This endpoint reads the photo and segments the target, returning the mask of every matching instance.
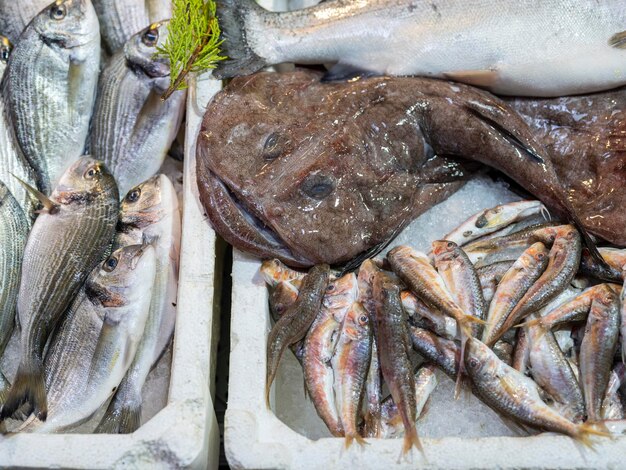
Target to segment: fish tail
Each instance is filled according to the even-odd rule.
[[[455,400],[459,398],[463,383],[463,375],[465,371],[464,363],[465,351],[466,346],[468,338],[472,336],[467,333],[463,328],[461,334],[460,357],[458,361],[457,376],[456,375],[455,389],[454,396]]]
[[[94,434],[118,434],[120,426],[120,414],[119,410],[115,409],[111,410],[112,401],[110,405],[102,419],[94,431]]]
[[[535,318],[535,319],[528,320],[530,321],[520,323],[514,326],[514,328],[521,328],[539,326],[539,325],[543,326],[542,323],[542,318]]]
[[[141,403],[137,406],[126,406],[121,409],[120,415],[120,419],[119,434],[129,434],[134,432],[140,427],[141,423]]]
[[[213,76],[219,79],[229,78],[242,75],[248,75],[258,71],[267,65],[266,60],[255,53],[248,44],[246,28],[246,17],[252,14],[260,14],[267,13],[252,0],[224,0],[217,3],[216,15],[221,28],[223,41],[220,46],[227,60],[219,62],[216,68],[213,72]]]
[[[606,437],[612,437],[608,429],[604,423],[598,422],[595,423],[587,422],[586,423],[580,424],[578,428],[578,432],[575,438],[588,448],[593,448],[594,444],[591,437],[593,436]]]
[[[478,324],[482,326],[486,326],[487,324],[487,322],[486,321],[472,315],[467,315],[464,317],[467,323],[473,323]]]
[[[21,365],[18,369],[14,382],[9,391],[1,411],[0,412],[0,422],[12,416],[18,411],[22,404],[27,403],[31,403],[35,416],[41,421],[45,421],[47,417],[47,400],[44,380],[43,369],[40,363],[25,366]]]
[[[369,445],[362,436],[355,432],[355,433],[346,434],[345,437],[345,448],[348,449],[352,444],[355,440],[361,446]]]
[[[412,447],[416,447],[419,451],[423,453],[423,448],[420,440],[417,433],[417,430],[414,424],[413,424],[410,429],[406,429],[404,439],[402,453],[405,454],[409,452]]]

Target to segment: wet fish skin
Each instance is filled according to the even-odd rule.
[[[413,349],[429,361],[435,364],[453,380],[456,380],[459,367],[459,347],[454,341],[440,337],[435,334],[424,329],[413,326],[409,326],[410,335]]]
[[[624,411],[619,391],[626,378],[626,366],[623,364],[617,364],[611,372],[602,406],[602,420],[619,420],[624,419]]]
[[[341,339],[341,334],[346,315],[350,312],[359,295],[356,274],[350,273],[332,282],[327,286],[321,309],[308,331],[304,340],[304,346],[303,369],[306,388],[319,416],[325,423],[333,436],[344,436],[344,430],[339,409],[341,405],[340,394],[336,395],[333,389],[339,375],[344,374],[345,370],[335,370],[333,363],[336,349]],[[351,322],[356,321],[352,317]]]
[[[623,267],[626,266],[626,250],[609,247],[598,247],[599,253],[609,266],[610,270],[611,278],[606,280],[603,276],[607,270],[603,270],[591,256],[586,248],[583,249],[580,270],[581,274],[599,279],[612,281],[618,283],[624,283]]]
[[[381,370],[383,377],[398,408],[405,430],[403,453],[407,452],[414,446],[421,450],[421,446],[415,425],[416,418],[415,413],[416,408],[415,385],[409,355],[411,344],[406,316],[401,303],[399,286],[386,274],[381,272],[375,275],[373,285],[373,295],[376,300],[376,330]]]
[[[511,366],[522,374],[526,374],[529,365],[530,343],[526,328],[519,328],[516,337],[516,341],[513,359]]]
[[[489,305],[494,295],[498,285],[501,280],[515,261],[501,261],[490,265],[479,268],[476,271],[478,275],[483,292],[483,296],[486,304]]]
[[[2,84],[2,92],[17,142],[26,159],[37,173],[38,188],[48,195],[65,170],[83,154],[96,93],[100,61],[100,40],[98,20],[90,0],[64,0],[51,5],[36,16],[27,27],[13,50]]]
[[[324,294],[329,282],[330,270],[329,266],[322,264],[312,268],[305,278],[296,303],[291,306],[273,327],[268,336],[266,359],[267,364],[265,397],[267,407],[270,408],[270,388],[277,372],[280,360],[286,348],[304,338],[311,325],[321,309]]]
[[[334,391],[337,398],[337,407],[345,437],[345,445],[347,449],[355,439],[359,444],[366,444],[359,433],[358,424],[363,396],[372,353],[372,342],[373,334],[369,315],[360,303],[354,302],[346,314],[337,343],[335,353],[331,361],[334,373]]]
[[[537,242],[524,251],[520,257],[513,264],[501,280],[490,304],[487,316],[487,322],[482,337],[483,342],[489,346],[494,345],[504,331],[504,326],[508,317],[517,304],[541,275],[548,265],[548,250],[541,242]]]
[[[160,21],[151,25],[133,36],[120,51],[113,56],[104,69],[100,77],[91,135],[90,149],[94,156],[104,162],[116,178],[121,194],[125,194],[132,188],[142,183],[158,172],[178,132],[184,111],[186,92],[177,90],[166,102],[160,97],[170,84],[170,73],[169,60],[156,54],[158,47],[162,47],[167,39],[169,21]]]
[[[113,54],[122,48],[131,37],[147,25],[170,18],[172,14],[172,2],[168,0],[151,0],[147,1],[137,0],[92,0],[100,22],[103,41],[109,54]]]
[[[16,43],[23,31],[31,20],[45,8],[51,4],[51,0],[31,0],[23,2],[18,2],[14,0],[0,0],[0,30],[11,42]]]
[[[602,419],[601,412],[602,402],[605,396],[614,356],[618,345],[620,320],[619,301],[618,295],[612,292],[608,295],[592,300],[584,335],[580,348],[580,373],[585,402],[588,422],[597,422]]]
[[[418,326],[423,323],[426,328],[447,339],[453,339],[457,338],[458,334],[456,321],[437,310],[428,306],[417,297],[411,291],[402,291],[401,296],[402,306],[409,317],[410,323],[414,324]]]
[[[281,281],[270,291],[269,298],[270,313],[273,321],[277,322],[278,320],[297,299],[299,291],[299,288],[287,281]]]
[[[50,198],[53,205],[47,212],[39,215],[29,234],[24,254],[17,308],[21,327],[20,364],[7,400],[0,413],[0,420],[11,416],[23,402],[31,403],[37,417],[44,421],[46,417],[46,402],[43,373],[43,354],[46,341],[81,285],[93,268],[102,258],[114,234],[119,208],[119,196],[114,179],[101,162],[86,156],[81,158],[66,171]]]

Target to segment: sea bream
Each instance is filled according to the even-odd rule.
[[[451,79],[485,87],[496,93],[518,96],[559,96],[611,89],[626,83],[626,28],[623,19],[626,15],[626,4],[620,0],[532,0],[491,2],[487,0],[437,0],[426,2],[411,0],[341,0],[327,1],[300,11],[273,13],[264,10],[251,0],[226,0],[218,3],[217,14],[222,30],[224,53],[231,59],[218,65],[215,75],[220,78],[249,74],[269,65],[286,62],[323,64],[336,63],[328,78],[347,78],[359,72],[392,75],[417,75]]]

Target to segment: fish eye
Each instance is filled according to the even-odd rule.
[[[359,322],[363,325],[368,323],[369,319],[366,315],[361,315],[359,318]]]
[[[67,15],[67,11],[65,5],[61,4],[55,4],[51,7],[50,12],[50,18],[57,21],[63,20],[66,16]]]
[[[536,257],[538,257],[536,258],[540,260],[542,259],[546,256],[545,255],[544,253],[538,253]]]
[[[469,366],[470,367],[474,369],[478,367],[479,365],[479,361],[475,358],[470,358],[467,362]]]
[[[308,177],[303,183],[301,188],[304,194],[314,199],[321,200],[325,198],[331,194],[335,188],[334,182],[331,177],[315,174]]]
[[[326,291],[329,292],[330,292],[334,291],[335,287],[334,284],[330,284],[326,287]]]
[[[146,31],[143,35],[142,37],[142,41],[145,45],[149,47],[153,47],[157,44],[159,37],[159,33],[157,28],[153,27],[152,27]]]
[[[448,249],[449,248],[453,248],[454,247],[454,243],[449,241],[447,244]]]
[[[118,264],[118,259],[113,256],[112,256],[106,260],[103,266],[104,271],[109,272],[110,272],[114,271]]]
[[[133,203],[139,200],[139,199],[141,195],[141,189],[139,188],[133,188],[127,195],[125,199],[128,202]]]
[[[264,160],[270,161],[275,159],[279,157],[281,152],[280,151],[279,143],[280,137],[278,133],[271,133],[267,138],[264,144],[263,149],[263,156]]]
[[[4,38],[1,42],[0,49],[0,61],[4,63],[7,63],[9,59],[12,50],[12,46],[9,40]]]
[[[99,165],[96,165],[92,166],[85,172],[84,177],[85,179],[90,180],[94,179],[97,175],[99,175],[101,170],[100,169]]]

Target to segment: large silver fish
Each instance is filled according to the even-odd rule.
[[[101,430],[105,429],[109,433],[132,433],[139,427],[142,403],[142,390],[149,372],[163,352],[173,333],[176,315],[178,272],[181,232],[181,221],[177,195],[171,181],[164,175],[157,175],[131,190],[122,201],[115,245],[121,247],[148,242],[153,244],[156,254],[156,272],[149,313],[143,335],[133,362],[127,374],[121,383],[102,421]]]
[[[165,43],[168,31],[168,21],[153,24],[131,38],[124,48],[113,57],[100,77],[98,97],[95,107],[90,149],[96,158],[103,160],[115,176],[122,195],[132,188],[148,179],[159,170],[178,131],[184,110],[185,92],[179,91],[166,101],[161,100],[161,96],[170,84],[169,59],[155,55],[158,47]]]
[[[115,231],[119,206],[119,197],[116,185],[112,176],[101,163],[89,157],[83,157],[68,169],[49,199],[42,197],[47,211],[39,215],[28,237],[25,249],[17,306],[21,329],[20,364],[7,399],[0,413],[0,420],[13,415],[22,403],[27,402],[33,406],[35,415],[42,420],[46,420],[47,404],[43,372],[43,352],[48,338],[87,276],[102,258]]]
[[[25,1],[13,0],[0,0],[0,31],[10,39],[14,43],[18,41],[19,36],[32,19],[43,9],[51,4],[52,0],[29,0]]]
[[[101,27],[102,38],[109,53],[113,54],[123,47],[128,39],[149,24],[172,17],[172,0],[93,0],[94,6],[97,12]]]
[[[58,0],[38,14],[27,27],[12,52],[10,61],[2,82],[2,92],[17,141],[26,159],[37,173],[39,189],[48,195],[66,168],[83,155],[95,98],[100,62],[100,40],[98,20],[90,0]]]
[[[21,427],[20,431],[49,432],[59,432],[68,430],[82,423],[95,413],[110,396],[119,384],[131,363],[140,341],[148,313],[156,266],[155,250],[149,245],[132,245],[116,251],[105,261],[94,269],[74,301],[51,343],[45,362],[45,374],[49,413],[48,418],[44,424],[33,416]]]
[[[327,1],[308,9],[285,13],[269,13],[250,0],[226,0],[218,3],[217,14],[223,31],[224,53],[231,59],[218,65],[217,76],[221,78],[249,74],[269,64],[287,62],[323,64],[333,62],[338,63],[330,73],[330,77],[345,78],[357,70],[390,75],[418,75],[453,79],[485,87],[496,93],[523,96],[558,96],[610,89],[626,83],[626,27],[622,19],[626,16],[626,4],[620,0],[520,0],[507,0],[494,3],[488,0],[437,0],[426,2],[407,0],[339,0]]]

